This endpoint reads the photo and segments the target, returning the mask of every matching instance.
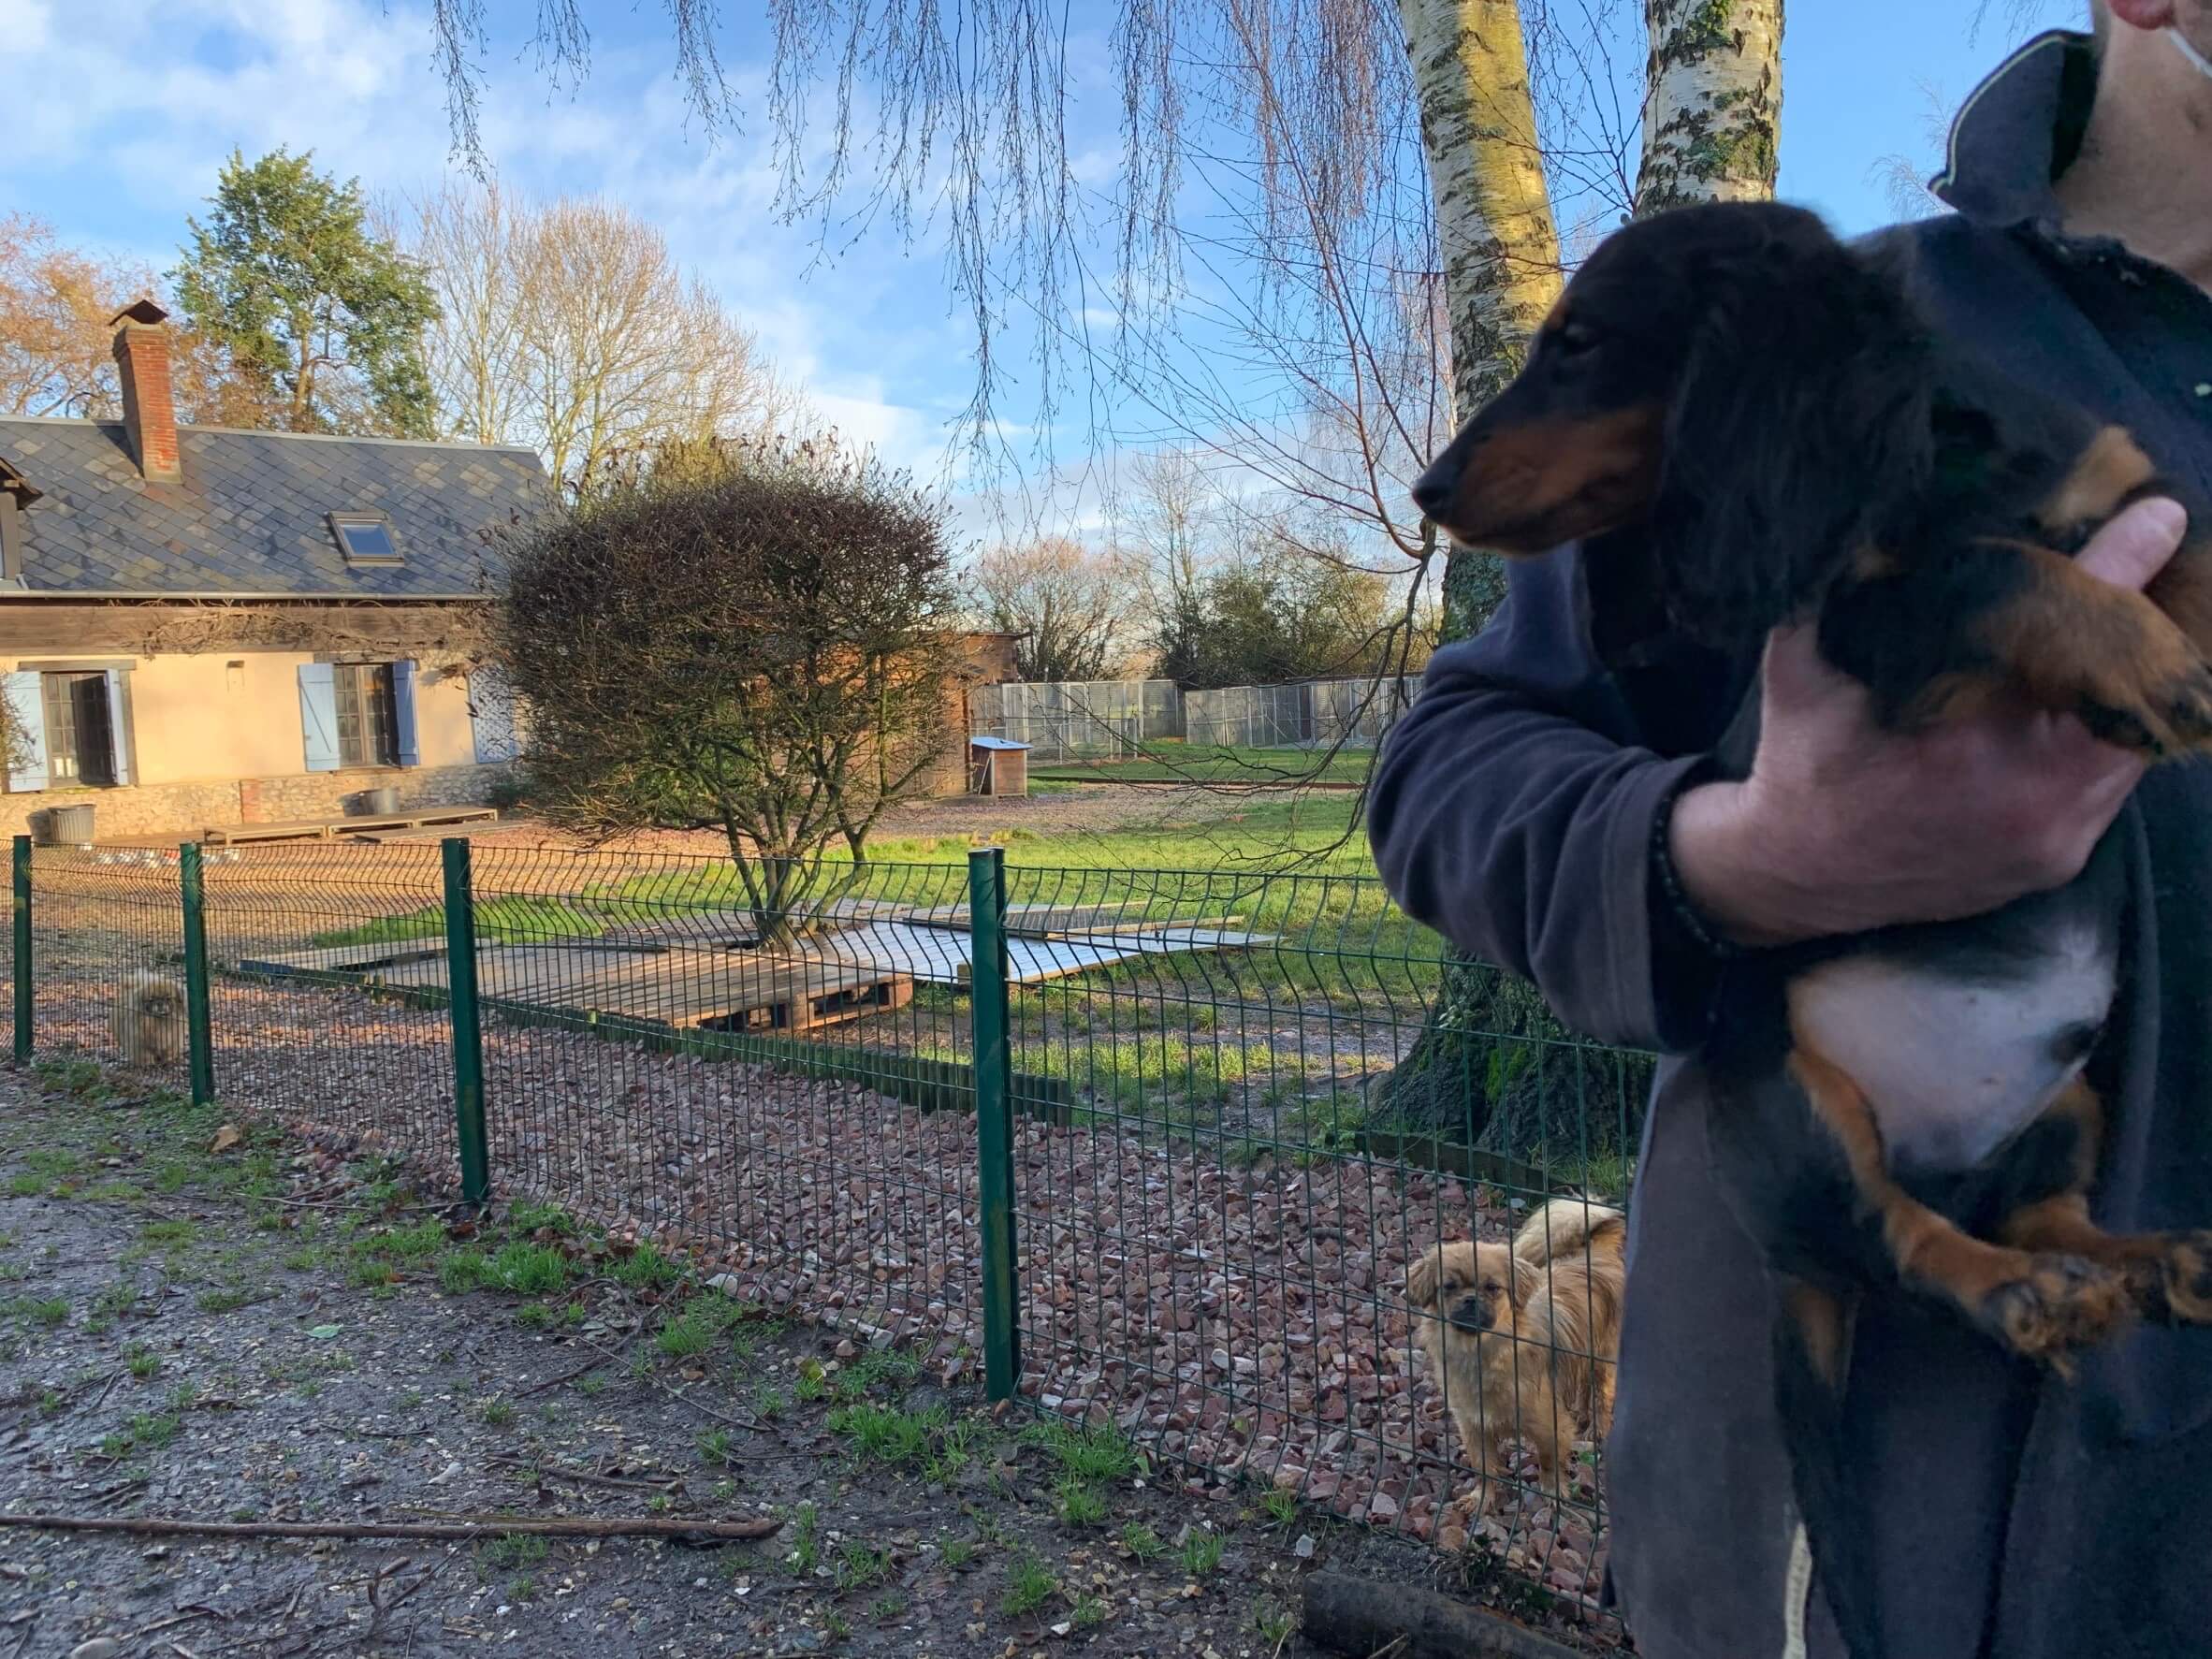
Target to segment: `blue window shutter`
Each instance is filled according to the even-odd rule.
[[[338,770],[340,762],[337,735],[333,669],[328,663],[307,663],[298,666],[298,676],[307,771],[323,772]]]
[[[129,786],[135,782],[135,747],[131,720],[128,671],[110,668],[105,671],[114,781],[119,786]]]
[[[416,723],[415,663],[413,660],[399,660],[391,664],[398,764],[404,768],[421,764]]]
[[[36,672],[13,672],[3,677],[4,695],[24,742],[24,751],[9,773],[8,786],[11,793],[42,792],[48,785],[48,755],[45,737],[42,676]]]

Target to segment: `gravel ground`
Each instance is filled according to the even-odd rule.
[[[493,1516],[479,1542],[182,1540],[11,1530],[0,1535],[0,1653],[7,1656],[444,1655],[492,1645],[529,1654],[897,1654],[985,1659],[1056,1652],[1286,1659],[1316,1653],[1294,1630],[1298,1575],[1321,1563],[1402,1583],[1436,1576],[1434,1552],[1239,1489],[1191,1483],[1144,1455],[1147,1436],[1056,1429],[1049,1416],[982,1409],[960,1340],[964,1312],[942,1276],[944,1336],[928,1331],[931,1279],[893,1221],[795,1235],[806,1302],[786,1305],[764,1266],[702,1288],[661,1258],[538,1211],[474,1222],[420,1206],[395,1161],[342,1151],[358,1134],[292,1137],[253,1116],[194,1109],[82,1063],[42,1067],[45,1093],[0,1074],[0,1504],[14,1512],[346,1521]],[[531,1543],[499,1530],[511,1514],[778,1519],[765,1542],[698,1549],[658,1540]],[[618,1139],[683,1174],[703,1153],[642,1065]],[[717,1067],[760,1116],[847,1132],[861,1102],[766,1096],[749,1073]],[[823,1168],[814,1204],[834,1216],[883,1161],[855,1146]],[[942,1119],[881,1133],[911,1156],[960,1128]],[[946,1179],[940,1194],[951,1248],[965,1184]],[[1194,1335],[1210,1337],[1203,1275],[1193,1285]],[[1199,1206],[1240,1207],[1192,1188]]]
[[[1450,1178],[1351,1158],[1244,1163],[1188,1137],[1054,1126],[1017,1119],[1013,1148],[1024,1396],[1066,1419],[1113,1424],[1180,1466],[1194,1496],[1243,1482],[1285,1489],[1323,1514],[1460,1550],[1471,1541],[1452,1500],[1467,1486],[1437,1390],[1417,1379],[1402,1292],[1407,1263],[1437,1237],[1506,1233],[1511,1224]],[[859,1086],[497,1023],[484,1031],[490,1161],[497,1193],[531,1196],[709,1264],[760,1302],[808,1306],[858,1334],[914,1346],[939,1384],[972,1381],[981,1337],[978,1162],[972,1117],[919,1112]],[[458,1161],[444,1018],[349,992],[265,988],[219,983],[214,1016],[222,1094],[319,1142],[402,1157],[440,1197],[453,1197]],[[1584,1446],[1576,1506],[1509,1501],[1471,1540],[1554,1593],[1594,1599],[1605,1565],[1594,1466]],[[97,1052],[104,1041],[101,1005],[41,995],[39,1040]]]

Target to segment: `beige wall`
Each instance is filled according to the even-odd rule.
[[[316,660],[312,653],[240,652],[132,658],[131,689],[138,783],[148,785],[298,776],[306,773],[297,670]],[[473,764],[475,751],[464,675],[445,662],[417,658],[416,725],[422,767]],[[0,659],[8,671],[26,661],[53,665],[70,661],[75,653],[53,649]],[[87,663],[121,662],[115,655],[84,654]]]
[[[400,790],[402,806],[475,804],[508,772],[505,766],[477,766],[465,677],[450,657],[416,655],[416,729],[419,766],[307,772],[297,670],[316,659],[312,653],[219,649],[206,654],[129,657],[135,778],[130,789],[9,793],[1,811],[12,831],[42,807],[84,800],[95,805],[101,835],[194,830],[218,823],[340,815],[357,793],[386,785]],[[12,671],[26,662],[56,666],[80,659],[88,667],[123,662],[123,655],[55,648],[0,657],[0,670]]]

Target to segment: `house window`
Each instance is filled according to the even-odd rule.
[[[331,528],[348,565],[368,567],[402,565],[403,560],[390,519],[381,513],[334,513],[328,516]]]
[[[116,783],[115,750],[106,674],[98,672],[42,674],[49,779],[54,787],[83,786],[111,787]]]
[[[333,671],[334,708],[340,766],[348,768],[391,766],[398,764],[397,721],[392,669],[389,663],[336,664]]]
[[[329,772],[344,768],[413,767],[421,764],[416,718],[417,666],[411,658],[387,662],[316,662],[299,665],[298,672],[305,766],[309,772]]]
[[[51,788],[114,787],[134,783],[131,734],[130,672],[127,665],[83,667],[65,663],[26,664],[0,677],[9,732],[7,776],[9,792],[37,792]]]

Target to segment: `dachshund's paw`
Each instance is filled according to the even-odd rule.
[[[2212,746],[2212,665],[2185,640],[2176,639],[2171,651],[2147,651],[2129,662],[2111,663],[2111,671],[2084,690],[2076,707],[2081,719],[2099,738],[2154,759]]]
[[[2136,1314],[2137,1302],[2125,1274],[2074,1256],[2046,1253],[2032,1256],[2026,1274],[2001,1284],[1989,1292],[1979,1312],[1983,1324],[2003,1344],[2024,1357],[2045,1361],[2063,1371],[2070,1354],[2101,1342]]]
[[[2131,1287],[2143,1317],[2157,1323],[2174,1325],[2212,1325],[2212,1231],[2173,1232],[2161,1237],[2157,1254],[2134,1259],[2130,1265]]]

